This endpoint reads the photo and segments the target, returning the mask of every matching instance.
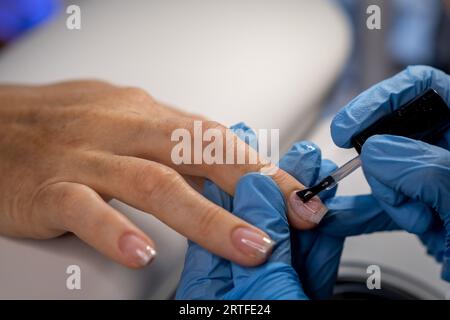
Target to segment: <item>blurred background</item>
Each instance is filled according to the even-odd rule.
[[[448,73],[450,66],[450,0],[387,0],[379,1],[361,0],[336,0],[346,13],[353,29],[353,45],[350,57],[330,99],[329,112],[333,113],[357,94],[374,84],[398,72],[409,65],[422,64],[436,67]],[[365,27],[365,22],[367,18],[366,9],[370,4],[377,4],[381,8],[382,16],[382,29],[374,31]]]
[[[326,105],[328,112],[333,113],[357,94],[375,83],[396,73],[409,65],[418,64],[424,64],[436,67],[448,73],[450,69],[450,16],[450,0],[330,0],[336,2],[345,13],[352,29],[353,37],[350,56],[347,60],[339,79],[331,92]],[[0,0],[0,48],[12,43],[25,34],[57,17],[71,1],[55,0]],[[376,31],[366,28],[367,7],[372,4],[376,4],[381,8],[382,16],[382,28]]]
[[[411,64],[428,64],[450,73],[450,0],[227,0],[164,0],[103,1],[15,0],[0,0],[0,82],[41,83],[77,78],[99,78],[121,84],[139,86],[147,90],[156,98],[192,112],[200,113],[228,125],[244,120],[254,128],[279,129],[281,147],[284,151],[296,140],[309,139],[317,143],[325,156],[342,165],[354,155],[354,151],[338,149],[330,139],[329,124],[333,115],[352,98],[370,86],[392,75]],[[0,298],[56,298],[67,299],[90,298],[142,298],[165,299],[172,297],[181,271],[186,244],[185,239],[146,214],[113,200],[112,204],[127,215],[154,238],[163,253],[147,270],[131,271],[110,262],[70,235],[49,241],[41,242],[0,237]],[[445,298],[449,291],[447,284],[439,279],[440,266],[429,257],[415,236],[401,231],[350,238],[346,243],[335,298],[418,299]],[[355,194],[371,192],[360,170],[339,185],[339,194]],[[83,272],[83,290],[70,292],[64,287],[65,269],[68,264],[79,264]],[[383,274],[383,290],[368,291],[365,285],[366,267],[371,264],[381,265]],[[81,8],[81,30],[66,29],[67,5],[76,4]],[[381,29],[369,30],[366,24],[368,6],[374,4],[381,8]]]

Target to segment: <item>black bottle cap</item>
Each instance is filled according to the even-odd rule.
[[[385,116],[352,138],[352,144],[359,154],[363,145],[368,138],[377,134],[386,134],[402,136],[434,144],[441,138],[443,133],[450,127],[450,109],[438,93],[434,89],[429,89],[419,96],[404,105],[390,114]]]

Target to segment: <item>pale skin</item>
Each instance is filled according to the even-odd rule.
[[[178,128],[192,129],[194,120],[204,120],[203,129],[216,128],[224,132],[228,129],[218,123],[162,105],[141,89],[115,86],[106,82],[88,80],[64,82],[40,86],[0,85],[0,171],[2,175],[0,182],[0,235],[41,239],[53,238],[70,231],[108,257],[128,267],[137,268],[150,263],[158,249],[153,240],[123,215],[105,202],[113,197],[151,214],[175,230],[213,252],[243,265],[253,266],[264,262],[270,252],[271,244],[267,244],[266,251],[256,251],[242,244],[242,235],[250,232],[255,239],[259,237],[268,243],[266,234],[205,199],[194,187],[204,178],[210,179],[231,195],[239,179],[245,173],[259,170],[266,165],[261,163],[250,165],[173,165],[170,155],[175,142],[171,141],[171,133]],[[273,178],[288,199],[292,192],[304,188],[299,182],[282,170],[277,170]],[[315,224],[301,218],[288,202],[290,224],[301,229],[311,229]],[[147,257],[135,253],[142,245],[152,253]],[[246,148],[246,152],[255,152],[235,137],[238,148]]]

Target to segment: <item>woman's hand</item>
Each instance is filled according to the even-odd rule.
[[[193,132],[194,121],[201,118],[156,103],[145,91],[135,88],[117,87],[100,81],[74,81],[45,86],[0,86],[0,168],[2,175],[0,182],[0,234],[43,239],[59,236],[69,230],[104,254],[128,267],[140,267],[149,263],[156,255],[156,247],[152,240],[121,214],[103,200],[113,197],[154,215],[169,226],[210,251],[240,264],[251,266],[262,263],[270,253],[271,245],[266,234],[204,198],[187,183],[183,176],[208,177],[231,195],[241,175],[264,168],[263,163],[237,165],[173,164],[171,152],[176,143],[171,140],[172,131],[183,128]],[[291,224],[301,229],[312,228],[315,224],[301,217],[311,217],[311,209],[289,203],[288,214]],[[282,170],[278,170],[273,177],[287,199],[296,190],[304,188],[299,182]],[[266,253],[262,255],[241,241],[249,235],[266,247]],[[214,122],[203,121],[203,130],[214,128],[226,133],[228,129]],[[245,149],[246,154],[256,152],[231,134],[237,149]],[[317,198],[315,211],[322,215],[326,209]]]

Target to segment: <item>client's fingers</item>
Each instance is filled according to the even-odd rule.
[[[257,239],[268,239],[267,234],[234,216],[219,206],[215,205],[190,187],[182,177],[172,169],[155,162],[132,157],[103,155],[94,155],[87,162],[94,162],[88,167],[92,168],[83,178],[84,182],[100,192],[114,197],[142,210],[152,213],[160,220],[206,249],[223,257],[244,265],[256,265],[264,262],[267,256],[256,254],[256,249],[249,248],[242,240],[248,234]]]
[[[299,199],[295,196],[295,191],[302,190],[307,182],[315,181],[321,169],[320,158],[320,149],[312,143],[302,142],[294,145],[287,154],[282,157],[279,164],[279,168],[272,166],[273,170],[272,178],[278,185],[287,200],[287,215],[291,225],[299,229],[311,229],[317,224],[326,212],[326,208],[317,196],[309,204],[298,203]],[[258,139],[254,131],[243,123],[240,123],[230,128],[240,139],[250,146],[247,153],[251,154],[258,149]],[[259,163],[253,166],[253,169],[245,172],[250,172],[254,171],[263,173],[270,172],[270,165],[266,165]],[[301,180],[293,174],[302,175],[305,179]],[[335,189],[328,192],[330,193],[335,192]],[[249,164],[248,168],[252,168]]]
[[[258,146],[254,138],[245,139],[246,132],[250,129],[243,124],[229,129],[216,122],[210,121],[200,121],[188,118],[168,116],[164,123],[164,129],[155,136],[154,129],[155,124],[150,120],[146,124],[126,129],[132,131],[138,131],[133,135],[141,138],[127,148],[125,154],[137,156],[155,160],[175,169],[182,174],[206,177],[213,181],[226,192],[233,195],[237,183],[242,176],[251,172],[271,173],[271,177],[279,186],[286,199],[290,202],[288,208],[288,217],[292,225],[301,229],[308,229],[314,227],[326,211],[325,207],[317,196],[306,205],[289,199],[291,192],[305,188],[302,184],[293,177],[282,170],[269,170],[276,167],[263,159],[257,151]],[[249,142],[253,146],[249,146],[245,141]]]
[[[35,209],[37,214],[44,212],[55,218],[54,224],[67,231],[71,231],[84,241],[105,255],[126,266],[134,268],[140,268],[150,263],[156,256],[155,246],[152,240],[120,213],[110,206],[92,189],[83,185],[74,183],[60,182],[45,188],[37,197]]]

